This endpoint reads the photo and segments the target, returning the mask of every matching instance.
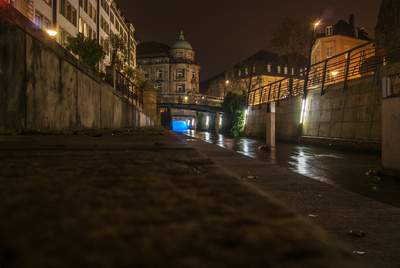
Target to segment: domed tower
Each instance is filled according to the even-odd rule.
[[[170,91],[173,92],[188,93],[192,93],[196,94],[199,93],[199,75],[200,67],[194,59],[195,52],[189,42],[185,40],[182,30],[179,39],[171,46],[170,53],[171,60],[170,83]]]

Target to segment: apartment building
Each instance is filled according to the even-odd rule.
[[[45,32],[51,30],[57,33],[55,38],[60,44],[65,45],[67,38],[75,36],[81,32],[85,37],[98,40],[100,45],[104,47],[104,43],[111,32],[122,35],[128,46],[128,64],[134,68],[136,65],[136,41],[134,37],[134,33],[135,29],[130,21],[125,18],[122,11],[115,0],[4,0],[9,4],[13,6]],[[110,59],[107,52],[106,57],[100,64],[100,68],[104,70]]]

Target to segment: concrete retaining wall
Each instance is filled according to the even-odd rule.
[[[0,132],[15,132],[24,129],[61,131],[91,128],[95,129],[104,128],[141,126],[153,125],[154,121],[144,114],[140,108],[134,106],[125,100],[120,94],[107,84],[103,83],[98,74],[88,68],[42,31],[36,28],[32,23],[13,8],[0,6]]]
[[[383,137],[382,148],[382,161],[384,172],[400,176],[400,108],[400,97],[382,99],[383,105],[382,113],[383,115],[383,124],[382,133]]]
[[[300,124],[300,118],[302,106],[302,101],[301,97],[297,97],[280,101],[276,108],[276,136],[277,140],[293,141],[298,141],[300,135],[303,142],[327,144],[334,144],[346,147],[355,147],[376,150],[380,150],[382,137],[381,131],[382,127],[382,106],[381,89],[378,87],[374,87],[372,77],[364,78],[350,81],[347,90],[343,93],[343,83],[332,85],[325,88],[325,93],[322,97],[320,89],[311,90],[308,92],[303,125]],[[250,136],[265,137],[266,125],[266,104],[250,108],[245,134]]]

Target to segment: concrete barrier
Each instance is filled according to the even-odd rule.
[[[58,131],[64,131],[93,128],[94,129],[120,127],[128,127],[154,125],[154,121],[144,114],[141,109],[131,104],[118,92],[101,80],[100,76],[78,60],[44,32],[39,29],[15,9],[9,6],[0,6],[0,82],[1,86],[0,111],[0,132],[17,132],[23,129]]]

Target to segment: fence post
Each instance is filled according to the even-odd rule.
[[[322,82],[321,89],[321,96],[325,95],[324,94],[324,88],[326,76],[327,66],[327,60],[325,60],[325,62],[323,72]]]

